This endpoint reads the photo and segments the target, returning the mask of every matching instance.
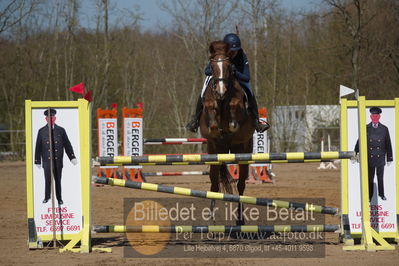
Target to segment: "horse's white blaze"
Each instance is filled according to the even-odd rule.
[[[222,95],[223,95],[225,91],[225,87],[222,78],[223,80],[223,63],[224,62],[220,61],[218,62],[217,63],[217,64],[219,68],[219,94]]]

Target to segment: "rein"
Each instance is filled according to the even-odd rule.
[[[221,81],[228,82],[229,82],[229,79],[223,78],[213,78],[213,83],[216,84],[216,83]]]

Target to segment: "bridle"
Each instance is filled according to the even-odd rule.
[[[229,80],[225,78],[223,78],[213,77],[213,85],[217,85],[215,84],[221,81],[224,82],[229,82]],[[214,59],[210,59],[211,62],[215,62],[217,63],[226,61],[230,61],[230,58],[229,57],[225,57],[225,58]]]

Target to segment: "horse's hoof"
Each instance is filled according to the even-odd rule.
[[[237,131],[239,127],[237,122],[233,121],[229,123],[229,128],[230,132],[235,132]]]

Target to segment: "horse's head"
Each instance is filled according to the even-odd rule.
[[[231,66],[229,46],[222,41],[215,41],[210,44],[209,50],[210,52],[210,60],[212,72],[213,80],[213,90],[217,98],[222,99],[228,89],[229,83],[231,80]]]

